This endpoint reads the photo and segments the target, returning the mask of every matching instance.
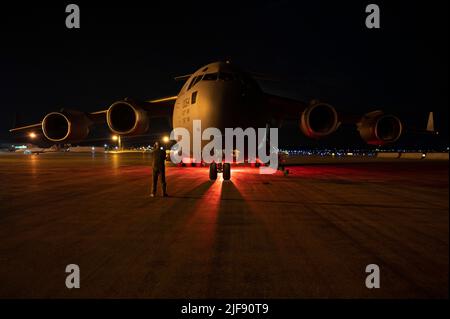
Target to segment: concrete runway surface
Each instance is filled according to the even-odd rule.
[[[290,174],[260,175],[257,168],[233,167],[231,181],[209,182],[207,168],[167,167],[169,198],[149,198],[151,174],[148,154],[74,154],[65,153],[33,155],[0,154],[0,298],[69,298],[76,297],[101,298],[448,298],[449,232],[448,161],[402,161],[373,163],[309,165],[290,167]],[[67,264],[78,264],[81,270],[81,288],[69,290],[65,285]],[[367,289],[365,267],[369,264],[378,264],[381,272],[381,289]]]

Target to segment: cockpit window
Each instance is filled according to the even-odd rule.
[[[189,85],[188,86],[187,90],[191,89],[192,85],[193,86],[196,79],[196,77],[194,77],[191,81]]]
[[[203,79],[205,81],[215,81],[218,79],[222,81],[231,81],[235,79],[235,75],[231,73],[223,72],[219,72],[221,73],[210,73],[204,74]],[[193,84],[191,84],[189,88],[195,85],[199,80],[198,81],[197,78],[193,80]]]
[[[256,82],[252,77],[245,73],[242,73],[237,77],[243,86],[248,89],[256,89],[258,88],[258,84]]]
[[[200,76],[197,76],[194,82],[193,87],[195,85],[202,79],[203,75],[198,75]]]
[[[224,72],[220,72],[219,75],[219,80],[228,81],[230,81],[234,79],[234,78],[233,74]]]
[[[213,81],[217,80],[218,73],[208,73],[203,76],[203,80],[208,81]]]
[[[189,90],[194,86],[202,79],[203,75],[200,75],[192,79],[191,83],[189,84],[188,89]]]

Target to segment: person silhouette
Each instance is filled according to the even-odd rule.
[[[161,182],[163,197],[167,197],[168,195],[166,190],[165,167],[166,152],[160,146],[160,142],[155,142],[154,147],[152,153],[152,188],[151,192],[150,197],[155,197],[157,192],[157,188],[158,178],[161,177]]]

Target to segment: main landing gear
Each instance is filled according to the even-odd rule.
[[[214,162],[210,164],[209,171],[209,176],[210,180],[215,180],[217,179],[217,175],[218,173],[222,173],[223,175],[223,179],[226,180],[230,180],[231,176],[231,167],[230,163],[216,163]]]

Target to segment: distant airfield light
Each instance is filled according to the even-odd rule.
[[[107,148],[109,146],[106,144],[104,144],[104,147]]]
[[[164,136],[162,139],[162,140],[164,143],[168,143],[170,141],[169,136]]]
[[[426,156],[426,154],[424,152],[422,155],[422,158],[425,158]]]
[[[117,141],[119,137],[117,136],[119,135],[113,135],[112,138],[113,141]]]
[[[30,138],[33,139],[37,137],[37,134],[34,132],[30,132],[29,135]]]
[[[349,156],[353,156],[353,153],[349,152],[346,154]]]

